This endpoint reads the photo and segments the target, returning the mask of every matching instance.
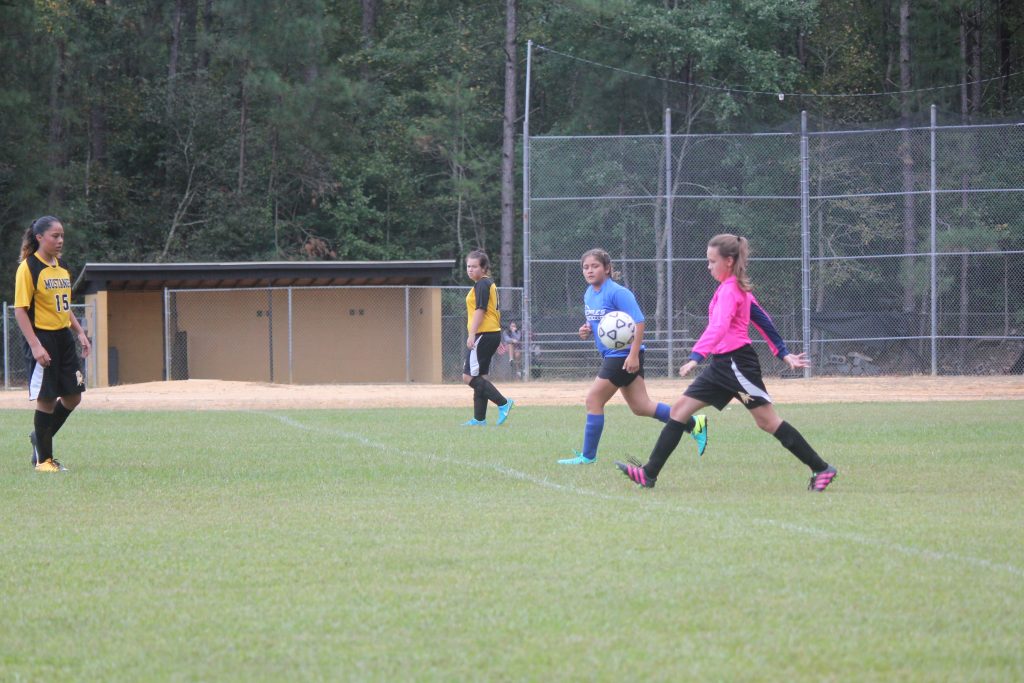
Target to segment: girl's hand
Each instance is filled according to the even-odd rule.
[[[79,333],[78,338],[82,348],[82,358],[87,358],[91,351],[91,343],[84,331]]]
[[[475,335],[469,335],[467,338],[466,345],[467,349],[473,349],[475,345]]]
[[[623,368],[625,371],[632,374],[637,372],[640,366],[638,354],[631,351],[624,361]]]
[[[792,369],[804,368],[809,366],[810,362],[805,353],[795,354],[790,353],[783,357],[783,361]]]
[[[697,361],[691,360],[681,366],[679,370],[679,374],[681,378],[685,378],[697,365]]]
[[[51,357],[44,347],[40,343],[36,346],[32,347],[32,353],[35,360],[38,364],[45,368],[50,366],[51,361]]]
[[[579,329],[579,336],[582,340],[586,340],[592,336],[592,330],[589,324],[584,323]]]

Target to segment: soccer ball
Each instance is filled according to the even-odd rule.
[[[621,311],[612,311],[603,316],[597,327],[598,338],[603,345],[609,349],[618,350],[625,348],[632,344],[635,334],[635,323],[631,316]]]

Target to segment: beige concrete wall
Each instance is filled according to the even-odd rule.
[[[402,289],[373,289],[307,290],[295,289],[294,294],[294,379],[295,383],[350,382],[403,382],[407,379],[406,356],[405,295]],[[413,289],[410,293],[410,351],[409,378],[414,381],[440,381],[440,296],[438,291]],[[433,325],[424,321],[436,317]]]
[[[288,294],[286,290],[261,291],[231,290],[176,293],[174,324],[187,336],[188,376],[192,378],[309,383],[376,382],[405,382],[407,375],[406,364],[405,297],[403,289],[293,289],[292,366],[288,362]],[[440,291],[436,289],[411,289],[410,294],[410,380],[422,382],[439,382],[441,378],[441,356]]]
[[[101,315],[101,310],[97,308],[98,326],[102,331],[105,321],[107,332],[105,338],[107,348],[116,348],[118,357],[118,383],[125,384],[164,380],[163,292],[129,292],[113,291],[106,293],[106,316]],[[106,365],[107,351],[103,351],[100,360]],[[108,372],[101,372],[103,379],[107,379]]]
[[[272,315],[286,316],[285,311],[275,311],[268,290],[220,290],[219,291],[179,292],[175,294],[172,312],[172,334],[175,330],[186,333],[187,375],[189,379],[218,379],[240,381],[270,381],[271,367],[269,351]]]
[[[427,383],[438,383],[442,381],[441,316],[441,297],[440,290],[436,288],[416,288],[410,290],[409,308],[411,351],[410,355],[411,381]]]

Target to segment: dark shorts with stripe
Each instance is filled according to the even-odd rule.
[[[501,342],[501,332],[484,332],[477,335],[474,349],[467,349],[464,367],[464,374],[470,376],[482,376],[488,374],[491,361]]]
[[[597,377],[603,379],[609,380],[613,385],[620,388],[628,386],[638,377],[644,377],[644,352],[641,350],[639,354],[639,367],[637,373],[629,373],[622,368],[626,360],[626,356],[610,356],[604,357],[602,364],[598,372]]]
[[[76,342],[69,327],[59,330],[34,330],[41,344],[47,351],[51,359],[49,367],[43,367],[36,362],[26,340],[24,345],[29,381],[29,399],[34,400],[38,399],[49,400],[64,396],[85,392],[85,383],[80,364]]]
[[[763,381],[758,357],[752,346],[748,344],[729,353],[712,355],[708,364],[684,392],[684,395],[708,404],[722,410],[734,398],[740,401],[748,410],[772,403]]]

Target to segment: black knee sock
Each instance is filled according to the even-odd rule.
[[[650,479],[656,479],[668,458],[677,446],[682,436],[687,430],[685,424],[670,418],[664,426],[644,468],[646,476]]]
[[[784,420],[773,435],[782,445],[793,453],[799,460],[805,464],[814,472],[819,472],[827,469],[828,464],[823,461],[798,430]]]
[[[480,384],[487,399],[499,406],[504,405],[508,401],[493,384],[488,380],[482,377]]]
[[[53,417],[51,430],[51,434],[55,436],[65,422],[72,411],[66,408],[62,401],[58,400],[52,417]]]
[[[36,437],[36,445],[39,455],[39,462],[42,462],[53,457],[52,438],[52,432],[53,415],[36,409],[34,417],[34,426]]]
[[[488,402],[487,398],[480,389],[475,389],[474,396],[474,419],[481,421],[486,419],[487,404]]]
[[[487,397],[485,393],[483,383],[485,380],[479,376],[475,376],[467,383],[474,391],[474,419],[481,421],[486,419]]]

